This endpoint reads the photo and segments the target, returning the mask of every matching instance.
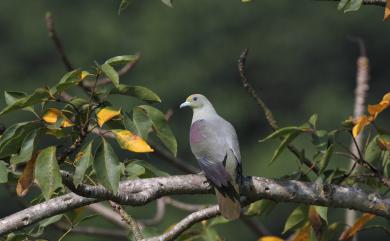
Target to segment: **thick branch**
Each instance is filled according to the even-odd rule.
[[[79,207],[103,200],[111,200],[125,205],[140,206],[163,196],[185,194],[203,194],[212,193],[212,189],[204,176],[200,175],[183,175],[179,176],[161,177],[156,178],[122,181],[117,194],[113,194],[104,188],[99,186],[79,185],[77,189],[73,188],[74,191],[90,198],[78,196],[72,193],[61,196],[36,205],[4,218],[0,220],[0,235],[8,233],[22,228],[37,222],[45,218]],[[244,182],[242,188],[242,194],[248,197],[252,201],[262,199],[268,199],[280,202],[289,202],[332,207],[354,209],[363,212],[368,212],[382,217],[390,218],[390,199],[386,199],[375,193],[368,193],[356,187],[345,187],[327,184],[320,184],[296,181],[279,181],[271,179],[259,177],[247,177]],[[65,183],[70,187],[69,183]]]

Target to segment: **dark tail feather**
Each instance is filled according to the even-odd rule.
[[[229,197],[228,195],[224,195],[215,188],[216,195],[218,202],[220,211],[223,217],[224,217],[229,220],[234,220],[239,218],[240,216],[241,207],[240,203],[238,199]]]

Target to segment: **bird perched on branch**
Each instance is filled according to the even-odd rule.
[[[240,203],[240,185],[242,181],[242,171],[240,151],[236,132],[234,128],[230,123],[219,116],[210,102],[206,97],[200,94],[195,94],[188,97],[185,102],[180,105],[180,108],[189,107],[193,108],[193,115],[190,133],[190,146],[192,151],[205,175],[211,183],[214,186],[221,214],[226,218],[230,220],[239,218],[241,206]]]

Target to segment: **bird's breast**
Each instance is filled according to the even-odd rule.
[[[203,135],[204,127],[204,120],[197,120],[199,121],[195,121],[191,126],[190,131],[190,141],[191,145],[198,144],[200,143],[204,140],[205,136]]]

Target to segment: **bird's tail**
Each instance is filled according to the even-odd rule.
[[[215,188],[216,195],[220,211],[223,217],[224,217],[229,220],[234,220],[239,218],[240,216],[241,207],[239,199],[239,195],[234,197],[225,193],[221,193],[220,191]],[[236,192],[235,188],[232,187],[234,192]]]

